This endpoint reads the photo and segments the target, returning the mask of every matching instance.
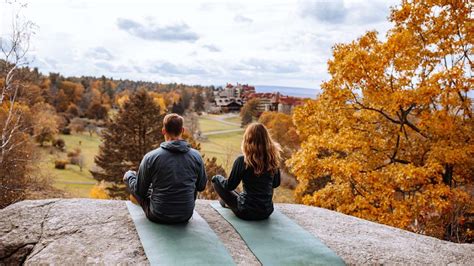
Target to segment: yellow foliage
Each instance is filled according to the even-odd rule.
[[[40,102],[35,104],[32,108],[32,111],[34,115],[32,121],[33,125],[32,127],[34,136],[38,142],[42,145],[46,141],[53,141],[55,136],[59,130],[58,128],[60,123],[60,117],[56,114],[56,110],[50,104]]]
[[[129,101],[129,95],[125,95],[118,97],[116,103],[117,101],[118,106],[121,108],[123,108],[125,102]]]
[[[389,31],[386,41],[380,41],[375,32],[369,32],[357,40],[347,44],[338,44],[334,46],[333,58],[327,63],[331,79],[321,85],[323,92],[317,100],[308,102],[295,110],[294,121],[302,142],[301,148],[289,161],[289,165],[300,183],[296,190],[298,200],[305,204],[320,206],[393,226],[448,239],[454,239],[459,232],[452,228],[459,228],[458,220],[473,202],[472,196],[465,188],[474,182],[474,127],[472,103],[467,94],[473,87],[470,56],[473,48],[472,29],[473,20],[468,16],[472,7],[467,1],[403,1],[401,6],[392,10],[391,19],[395,26]],[[449,220],[444,217],[455,217]]]
[[[159,93],[154,92],[150,92],[151,97],[152,95],[153,101],[160,107],[160,111],[162,115],[163,114],[166,113],[167,109],[167,106],[165,100],[164,95]]]
[[[100,199],[111,199],[111,198],[108,194],[106,188],[106,184],[103,182],[101,182],[97,184],[90,190],[89,195],[91,198]]]
[[[165,102],[168,107],[174,103],[178,103],[181,97],[181,95],[175,91],[173,91],[166,93],[164,96]]]
[[[297,134],[296,129],[293,123],[292,116],[290,115],[278,112],[263,112],[259,118],[259,122],[265,125],[269,130],[273,139],[284,147],[287,147],[291,149],[296,149],[299,145],[299,138]]]

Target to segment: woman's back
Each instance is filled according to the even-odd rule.
[[[242,146],[242,151],[244,155],[238,157],[235,161],[230,175],[228,180],[221,176],[217,176],[213,177],[214,188],[221,198],[224,203],[228,205],[237,216],[243,219],[255,220],[267,218],[273,211],[273,189],[280,185],[280,174],[279,170],[280,156],[281,149],[278,143],[274,142],[263,124],[257,123],[253,123],[247,127],[243,137]],[[241,182],[243,183],[243,192],[240,194],[234,191]]]
[[[267,171],[257,176],[252,167],[246,167],[243,154],[236,159],[232,171],[233,173],[235,168],[235,175],[240,175],[243,186],[243,191],[239,200],[239,206],[243,209],[261,212],[269,214],[273,211],[273,205],[272,201],[273,193],[273,188],[279,186],[280,182],[280,171],[273,172]]]

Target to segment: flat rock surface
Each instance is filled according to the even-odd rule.
[[[0,264],[38,264],[42,263],[71,264],[148,264],[146,257],[124,201],[81,199],[53,199],[18,202],[0,211]],[[434,264],[438,265],[455,264],[471,265],[474,260],[474,244],[457,244],[416,234],[323,209],[293,204],[277,204],[277,208],[332,249],[349,264]],[[196,210],[209,224],[238,265],[259,265],[258,261],[235,230],[209,205],[210,201],[198,200]]]
[[[374,264],[447,265],[451,264],[464,265],[474,265],[474,244],[459,244],[441,240],[392,227],[372,222],[325,209],[292,204],[279,204],[277,208],[319,239],[338,254],[347,264]]]
[[[10,206],[0,211],[0,258],[7,264],[15,264],[23,262],[29,264],[50,263],[55,262],[61,264],[98,264],[135,263],[146,264],[147,260],[130,216],[124,202],[120,201],[77,199],[23,201]]]

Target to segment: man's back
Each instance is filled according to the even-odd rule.
[[[152,213],[162,220],[169,220],[173,221],[182,220],[188,220],[192,215],[194,208],[197,191],[201,191],[205,188],[206,182],[206,176],[202,159],[198,151],[191,149],[188,143],[183,140],[176,140],[162,143],[158,149],[152,151],[145,156],[147,160],[149,169],[147,174],[151,179],[152,186],[151,201],[151,209]]]
[[[203,161],[198,151],[191,148],[189,144],[184,140],[173,140],[161,143],[160,147],[146,154],[141,162],[137,176],[132,172],[128,173],[127,182],[132,194],[138,198],[147,215],[148,218],[156,222],[171,223],[176,223],[185,222],[190,219],[193,213],[197,191],[201,191],[205,189],[207,179]]]
[[[146,154],[143,158],[139,167],[138,173],[131,171],[126,172],[124,176],[124,181],[130,192],[137,200],[142,207],[148,219],[161,223],[176,223],[185,222],[191,218],[194,209],[197,192],[205,189],[207,179],[202,158],[197,150],[191,148],[189,144],[181,138],[184,132],[184,119],[178,115],[173,113],[165,116],[163,120],[163,126],[162,133],[165,138],[166,142],[161,143],[160,147]]]

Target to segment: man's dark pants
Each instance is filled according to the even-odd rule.
[[[127,188],[130,193],[135,199],[142,208],[147,218],[151,221],[157,223],[166,224],[170,224],[185,223],[189,220],[176,222],[166,221],[157,217],[152,213],[151,208],[151,201],[150,197],[152,190],[152,188],[149,189],[145,198],[143,198],[136,194],[129,186],[128,179],[125,183]],[[197,196],[197,191],[195,194],[195,200]]]

